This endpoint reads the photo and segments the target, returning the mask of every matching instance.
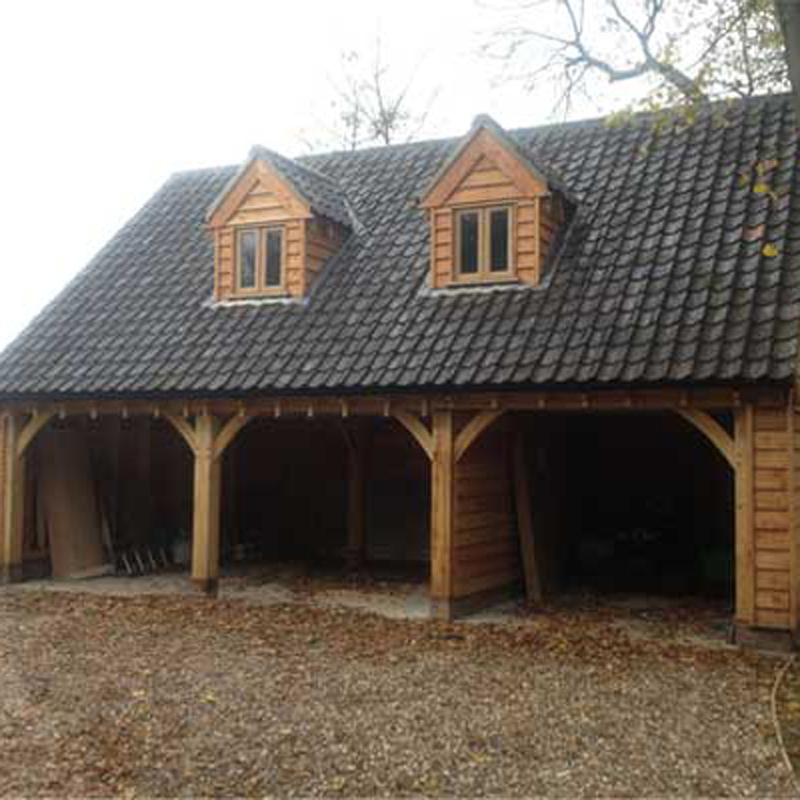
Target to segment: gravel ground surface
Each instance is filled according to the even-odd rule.
[[[792,764],[795,775],[795,784],[800,795],[800,668],[795,657],[776,688],[776,710],[779,724],[782,732],[783,742],[787,756]]]
[[[577,607],[546,612],[516,623],[450,624],[384,618],[350,609],[295,603],[258,606],[234,599],[211,600],[186,596],[111,596],[7,588],[0,593],[0,791],[7,796],[225,796],[414,795],[599,797],[617,796],[792,796],[793,786],[779,751],[770,716],[769,695],[781,658],[739,652],[701,634],[712,628],[698,613],[676,608],[655,613]]]

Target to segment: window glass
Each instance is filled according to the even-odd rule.
[[[478,272],[478,239],[479,217],[477,212],[468,212],[459,214],[459,271],[463,274],[474,274]]]
[[[270,287],[281,286],[282,245],[282,231],[274,229],[266,231],[266,254],[265,277],[265,285]]]
[[[508,270],[509,266],[508,250],[509,236],[509,215],[507,209],[495,209],[490,211],[490,256],[489,269],[493,272],[503,272]]]
[[[239,279],[240,287],[244,289],[255,288],[256,284],[257,231],[247,230],[249,231],[242,231],[239,235],[239,246],[238,250],[239,256]]]

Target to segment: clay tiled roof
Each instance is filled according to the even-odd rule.
[[[427,288],[429,232],[426,216],[415,202],[459,142],[436,141],[311,157],[282,165],[298,172],[288,177],[326,214],[354,213],[359,222],[343,249],[326,264],[305,303],[216,306],[212,303],[214,251],[205,223],[205,213],[237,168],[193,171],[175,174],[0,357],[0,396],[43,396],[393,390],[405,388],[639,385],[791,380],[796,370],[800,316],[800,200],[798,140],[789,98],[780,95],[717,106],[689,126],[676,121],[661,126],[645,115],[613,127],[601,121],[557,125],[509,132],[521,149],[562,179],[578,206],[571,227],[551,258],[542,286],[433,292]]]

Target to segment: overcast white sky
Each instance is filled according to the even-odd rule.
[[[0,176],[0,231],[1,237],[0,346],[6,344],[70,279],[174,170],[240,162],[256,141],[292,156],[304,150],[298,135],[325,112],[342,50],[368,51],[380,31],[386,58],[401,79],[419,66],[415,85],[421,96],[439,90],[422,136],[456,135],[465,132],[476,113],[489,112],[506,128],[549,121],[549,92],[526,95],[517,84],[492,85],[497,67],[478,56],[478,47],[497,20],[495,13],[469,0],[359,0],[274,2],[183,0],[16,2],[4,0],[0,6]],[[588,103],[573,116],[596,115],[600,109]]]

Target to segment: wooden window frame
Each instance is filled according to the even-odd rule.
[[[469,283],[494,283],[517,279],[515,252],[515,205],[507,203],[476,206],[465,206],[454,209],[453,220],[454,229],[453,274],[454,282],[458,284]],[[490,269],[491,251],[491,212],[503,210],[508,212],[508,265],[504,271],[494,271]],[[461,268],[461,216],[470,213],[478,213],[478,270],[474,273],[462,273]]]
[[[286,282],[287,240],[286,225],[280,224],[250,225],[236,228],[234,238],[235,292],[235,296],[242,297],[257,297],[281,295],[287,295]],[[252,287],[242,287],[241,282],[240,244],[241,236],[249,232],[256,232],[257,236],[256,249],[256,285]],[[266,285],[266,278],[267,234],[271,231],[279,231],[281,235],[280,283],[276,285]]]

